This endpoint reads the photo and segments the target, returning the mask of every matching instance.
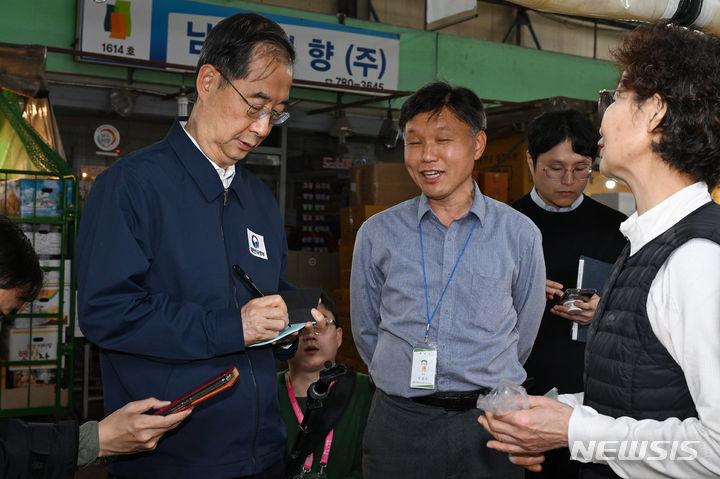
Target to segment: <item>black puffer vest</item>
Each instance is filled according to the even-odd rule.
[[[584,403],[604,415],[614,417],[627,416],[637,419],[653,419],[661,421],[671,417],[683,419],[697,416],[695,405],[690,395],[683,371],[653,333],[647,314],[646,305],[650,287],[658,271],[673,251],[691,239],[698,238],[708,239],[720,244],[720,205],[710,202],[691,213],[664,233],[645,245],[633,256],[629,258],[630,246],[626,246],[612,270],[590,329],[585,354]],[[584,467],[581,477],[617,477],[608,466],[590,465]]]

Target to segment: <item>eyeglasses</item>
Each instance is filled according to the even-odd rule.
[[[322,326],[314,324],[311,329],[304,328],[300,331],[299,335],[309,334],[310,330],[316,336],[324,335],[330,330],[329,326],[335,323],[335,319],[328,318],[326,317],[324,322]]]
[[[612,90],[604,89],[599,91],[598,105],[597,112],[601,120],[605,112],[605,111],[615,100],[614,96],[619,90]]]
[[[545,174],[549,179],[556,180],[560,180],[564,178],[567,173],[570,173],[573,181],[584,181],[589,177],[592,172],[591,166],[586,166],[567,169],[563,167],[552,166],[550,167],[544,167],[543,170]]]
[[[246,113],[250,118],[260,120],[270,115],[270,123],[273,125],[280,125],[290,118],[290,113],[286,111],[282,112],[278,112],[266,107],[258,106],[251,104],[246,98],[231,82],[222,71],[218,70],[221,76],[245,102],[249,107]]]

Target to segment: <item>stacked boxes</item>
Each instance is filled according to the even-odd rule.
[[[33,246],[41,261],[41,265],[45,270],[45,282],[36,300],[22,308],[19,316],[3,323],[0,345],[0,357],[11,364],[4,364],[0,373],[0,410],[12,410],[30,408],[63,406],[68,404],[68,391],[59,387],[58,365],[65,362],[58,359],[59,341],[63,326],[67,319],[71,297],[71,264],[69,259],[64,264],[65,277],[60,276],[63,241],[63,220],[69,218],[68,208],[73,207],[73,180],[43,178],[42,175],[9,179],[6,173],[0,181],[0,213],[14,218]],[[61,398],[57,402],[58,391]]]
[[[523,132],[500,138],[495,138],[489,141],[486,149],[481,159],[476,162],[474,173],[483,194],[503,202],[512,201],[521,197],[531,190],[533,186],[532,177],[526,160],[527,140]],[[494,176],[498,172],[505,173],[507,177],[507,193],[502,189],[506,188],[500,184],[502,177]],[[480,173],[490,173],[490,176],[481,176]]]
[[[33,327],[49,323],[57,324],[60,311],[60,298],[63,298],[62,309],[62,323],[67,325],[70,305],[71,291],[71,260],[65,260],[64,279],[61,284],[60,279],[60,271],[56,270],[45,271],[43,287],[34,301],[26,304],[17,312],[21,313],[46,314],[53,316],[26,318],[28,317],[16,317],[13,321],[14,326],[20,328],[30,327],[31,319]],[[60,260],[51,259],[39,261],[42,268],[59,268]]]
[[[20,227],[28,238],[37,254],[41,258],[57,258],[61,256],[62,242],[62,234],[60,225],[44,224],[33,224],[21,223]]]
[[[375,164],[352,168],[350,172],[350,207],[342,208],[340,213],[341,235],[339,252],[340,288],[334,291],[334,298],[338,308],[341,323],[344,329],[344,340],[337,359],[356,371],[367,372],[367,367],[360,357],[353,342],[350,313],[350,292],[349,287],[355,236],[361,225],[370,217],[396,204],[418,196],[421,192],[409,175],[404,163],[379,163]]]
[[[342,208],[340,213],[341,229],[341,239],[345,246],[351,246],[354,242],[355,236],[362,223],[370,217],[379,212],[390,207],[387,205],[380,205],[373,204],[369,205],[361,205]]]
[[[7,216],[32,217],[62,217],[64,204],[72,205],[72,180],[65,180],[65,185],[59,179],[19,178],[0,182],[0,211]]]
[[[57,364],[41,364],[32,366],[24,365],[16,365],[3,367],[0,385],[0,409],[6,410],[31,407],[54,406],[55,402],[57,370]],[[2,335],[2,356],[10,361],[45,361],[57,359],[58,343],[58,325],[46,325],[30,328],[21,328],[17,327],[3,328]],[[67,389],[61,389],[61,404],[67,405]]]
[[[382,205],[361,205],[341,208],[341,234],[339,259],[340,288],[332,292],[336,303],[344,333],[342,346],[338,354],[338,360],[356,371],[367,373],[367,367],[360,357],[353,340],[352,334],[350,310],[350,278],[355,236],[362,223],[375,214],[389,207]]]
[[[5,353],[5,357],[10,361],[40,361],[56,359],[57,355],[58,333],[58,325],[47,325],[33,328],[21,328],[11,327],[3,330],[3,349]],[[15,370],[25,368],[25,366],[11,366],[10,369]]]
[[[420,191],[409,175],[404,163],[379,163],[372,165],[368,165],[352,168],[350,172],[350,205],[394,205],[419,195]]]
[[[10,327],[3,330],[2,341],[3,356],[10,361],[43,361],[57,359],[58,337],[58,325],[27,328]],[[31,386],[55,384],[57,367],[55,363],[48,365],[27,365],[11,366],[7,368],[7,378],[3,374],[2,383],[2,389],[22,388],[26,390]],[[3,403],[2,408],[8,408]]]
[[[56,384],[41,384],[31,384],[27,386],[0,390],[0,409],[4,410],[50,406],[60,405],[64,406],[68,406],[68,389],[64,388],[60,389],[60,402],[56,404]]]
[[[482,193],[486,196],[505,203],[508,203],[508,193],[509,189],[508,180],[508,173],[504,172],[481,172],[477,170],[473,170],[473,177],[477,183]]]

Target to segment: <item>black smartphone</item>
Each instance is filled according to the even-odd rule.
[[[239,374],[238,370],[234,366],[225,371],[208,382],[196,388],[175,400],[170,404],[153,412],[153,415],[167,415],[182,411],[201,402],[206,400],[233,385],[237,379]]]
[[[568,301],[579,300],[586,301],[592,297],[593,295],[597,293],[597,289],[587,288],[581,288],[579,289],[569,289],[565,290],[564,294],[555,302],[558,304],[563,304]]]

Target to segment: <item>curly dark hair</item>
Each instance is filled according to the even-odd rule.
[[[660,140],[653,144],[653,150],[674,169],[688,175],[695,181],[705,181],[710,188],[716,186],[720,179],[720,38],[683,27],[666,20],[662,20],[650,25],[641,25],[627,35],[620,47],[612,53],[623,76],[620,80],[620,88],[632,91],[637,102],[642,102],[657,93],[667,105],[667,112],[655,130],[661,133]]]

